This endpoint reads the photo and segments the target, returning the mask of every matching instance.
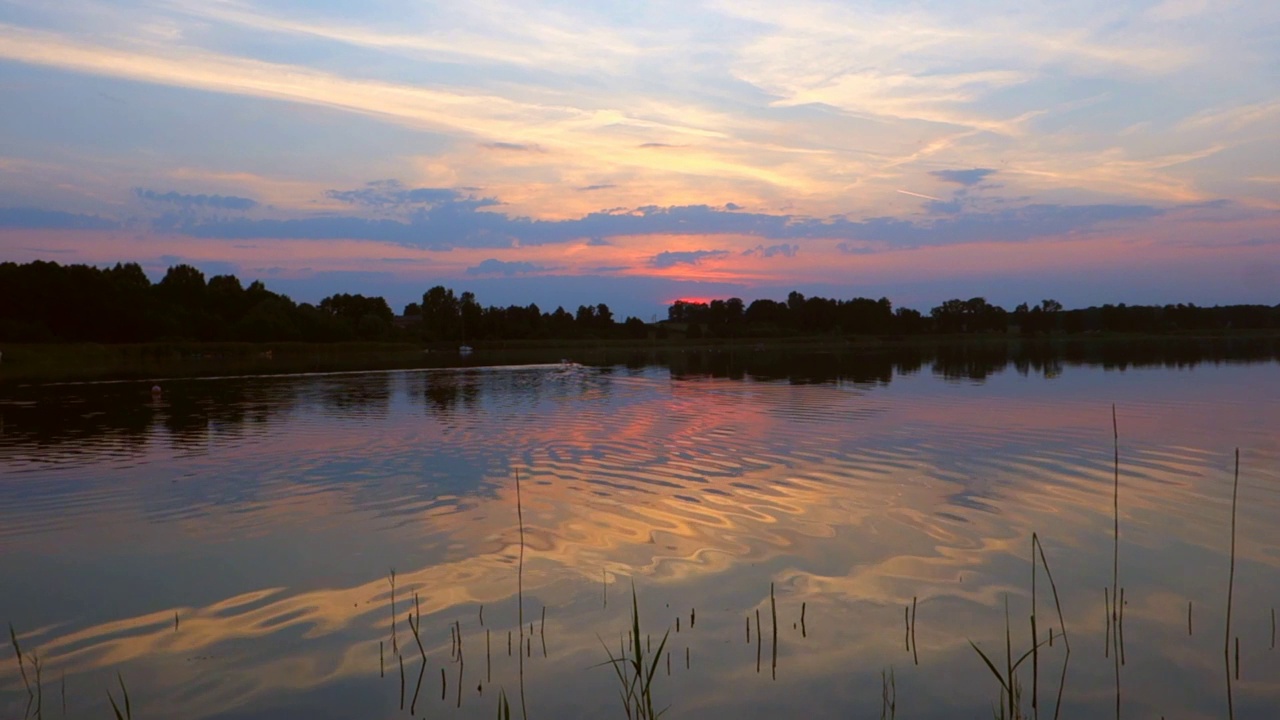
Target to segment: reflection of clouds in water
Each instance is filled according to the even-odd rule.
[[[295,394],[294,409],[276,417],[269,442],[212,434],[203,451],[182,459],[153,447],[142,469],[195,472],[194,490],[137,480],[138,468],[107,466],[93,475],[73,467],[45,471],[82,505],[79,523],[110,527],[156,525],[156,538],[175,537],[179,554],[260,534],[266,542],[297,534],[315,553],[340,555],[343,533],[374,537],[366,564],[382,569],[408,550],[417,568],[399,572],[399,610],[415,588],[422,591],[423,615],[448,618],[478,604],[512,605],[517,538],[513,471],[521,469],[527,527],[526,592],[571,608],[591,605],[604,569],[618,598],[628,575],[643,578],[650,594],[696,602],[707,636],[738,636],[743,616],[775,579],[787,608],[807,600],[814,624],[826,633],[786,660],[792,679],[829,690],[832,665],[875,671],[895,656],[891,626],[912,597],[919,597],[930,621],[921,624],[921,649],[967,669],[973,659],[962,636],[999,637],[1003,593],[1025,611],[1030,531],[1040,531],[1064,597],[1068,626],[1087,636],[1102,632],[1095,594],[1110,570],[1111,454],[1107,405],[1085,391],[1075,398],[1034,397],[1038,384],[1011,394],[1003,385],[932,393],[928,377],[878,388],[668,379],[659,373],[615,374],[537,370],[384,373],[362,390],[362,375],[323,379]],[[155,675],[151,693],[214,708],[234,708],[291,688],[313,687],[369,673],[390,616],[385,578],[305,589],[291,587],[297,571],[279,566],[284,586],[181,610],[181,631],[172,632],[172,610],[29,636],[57,668],[73,674],[139,662]],[[1214,579],[1164,574],[1175,558],[1161,548],[1197,553],[1206,564],[1220,561],[1226,516],[1218,505],[1223,454],[1211,449],[1224,437],[1260,421],[1274,423],[1276,409],[1239,396],[1239,375],[1229,373],[1197,390],[1122,405],[1122,576],[1134,591],[1130,622],[1162,629],[1176,618],[1163,603],[1192,594],[1209,606]],[[58,517],[63,509],[38,494],[14,497],[23,513],[9,531],[27,552],[89,536]],[[1268,502],[1242,507],[1240,558],[1274,589],[1277,560],[1267,539]],[[186,677],[162,661],[210,655],[219,679],[178,693],[163,680]],[[557,654],[590,657],[601,621],[557,627]],[[1276,473],[1275,445],[1255,450],[1241,490],[1262,494]],[[1185,402],[1199,411],[1212,406],[1230,427],[1205,428],[1199,415],[1172,420]],[[693,707],[709,697],[733,707],[722,686],[684,689]],[[753,670],[753,660],[725,654],[720,674],[727,680]],[[335,396],[357,398],[354,412],[341,412]],[[126,543],[108,532],[98,542]],[[697,651],[717,659],[713,644]]]

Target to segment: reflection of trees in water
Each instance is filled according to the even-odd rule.
[[[232,436],[245,432],[246,428],[267,423],[273,415],[289,409],[297,402],[297,383],[286,379],[239,379],[207,381],[179,381],[164,383],[160,395],[152,395],[150,382],[140,382],[53,386],[34,386],[6,389],[0,397],[0,413],[3,417],[3,448],[14,453],[33,454],[53,461],[64,448],[80,457],[102,453],[140,453],[150,438],[162,432],[177,446],[193,446],[205,443],[213,431]]]
[[[672,353],[666,363],[675,377],[692,377],[705,376],[732,379],[783,380],[796,384],[816,384],[843,381],[864,384],[888,384],[896,372],[905,374],[917,371],[927,357],[915,348],[897,349],[893,352],[846,349],[818,351],[760,347],[755,349],[711,350]]]
[[[674,377],[752,378],[800,383],[828,383],[840,381],[873,384],[887,384],[896,376],[916,374],[927,364],[935,375],[950,380],[980,381],[1011,368],[1023,375],[1034,373],[1050,379],[1059,376],[1067,366],[1089,365],[1122,370],[1131,367],[1188,367],[1207,362],[1256,362],[1280,359],[1280,340],[1273,338],[1192,338],[1156,337],[1148,339],[1075,339],[1007,340],[996,338],[967,343],[914,344],[892,347],[860,347],[852,345],[819,350],[758,347],[656,353],[650,357],[669,367]]]
[[[438,372],[413,373],[408,376],[407,391],[410,399],[420,399],[428,413],[443,417],[451,416],[461,403],[462,409],[473,408],[479,401],[481,395],[480,380],[475,371],[442,371]]]
[[[936,349],[932,365],[933,373],[941,377],[952,380],[968,380],[981,381],[994,373],[1002,370],[1016,360],[1012,357],[1006,344],[978,344],[972,345],[943,346]]]
[[[442,369],[411,373],[406,378],[406,393],[411,400],[421,401],[428,414],[451,420],[477,409],[483,404],[491,411],[501,412],[538,413],[542,402],[553,400],[568,400],[592,393],[611,392],[610,383],[600,381],[615,373],[612,367],[585,367],[578,365],[543,365],[494,369],[477,368],[449,370]],[[651,360],[635,368],[652,367],[655,363]]]
[[[91,445],[93,440],[105,441],[119,452],[142,447],[156,418],[156,408],[152,403],[148,385],[132,383],[127,384],[55,389],[24,387],[6,391],[0,401],[0,415],[3,432],[0,448],[24,454],[54,452],[64,443],[77,447]]]
[[[236,438],[256,427],[266,426],[273,416],[290,409],[299,401],[299,385],[296,378],[272,379],[251,378],[222,380],[178,382],[164,389],[158,401],[153,403],[157,410],[158,423],[166,429],[174,445],[180,447],[196,447],[206,444],[213,434]]]
[[[1081,342],[1068,344],[1063,353],[1068,362],[1100,365],[1105,368],[1122,370],[1132,367],[1151,367],[1188,368],[1203,363],[1237,363],[1280,359],[1280,339],[1264,337],[1171,337],[1163,336],[1123,342]]]
[[[341,374],[318,377],[318,402],[325,410],[340,416],[353,414],[370,415],[385,415],[389,409],[392,393],[392,374],[383,372],[369,373]]]
[[[55,462],[61,454],[83,461],[102,455],[140,453],[152,436],[167,436],[176,446],[198,448],[214,436],[231,437],[265,427],[273,417],[301,405],[316,404],[330,415],[387,414],[398,377],[386,372],[342,375],[166,381],[158,398],[151,397],[150,382],[0,387],[0,457],[36,457]],[[1018,373],[1055,377],[1072,366],[1087,365],[1120,370],[1145,367],[1185,368],[1204,363],[1242,363],[1280,360],[1280,339],[1260,337],[1196,338],[1161,336],[1142,339],[989,339],[968,343],[940,345],[918,344],[873,348],[850,346],[815,349],[757,346],[696,350],[666,348],[610,354],[592,361],[639,371],[647,367],[666,366],[674,377],[778,380],[796,383],[847,382],[887,385],[896,376],[915,374],[927,366],[940,378],[975,382],[1011,368]],[[403,374],[407,396],[436,416],[451,416],[491,400],[511,411],[537,412],[538,404],[547,398],[570,399],[592,392],[609,392],[609,383],[597,382],[609,369],[542,368],[522,370],[436,370]]]

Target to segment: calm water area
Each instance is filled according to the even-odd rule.
[[[933,351],[905,356],[818,352],[707,352],[595,364],[488,365],[480,352],[467,368],[172,380],[134,382],[0,386],[0,622],[12,623],[43,718],[109,718],[125,682],[134,718],[490,718],[504,692],[516,718],[626,718],[609,654],[629,653],[633,586],[647,656],[668,636],[651,687],[667,718],[991,718],[1005,691],[972,642],[1005,674],[1006,658],[1039,647],[1016,671],[1024,712],[1046,718],[1116,717],[1133,718],[1280,718],[1280,661],[1274,615],[1280,601],[1280,365],[1274,352],[1134,353],[1112,350],[1102,355],[1021,357]],[[0,651],[0,718],[35,716],[8,634]],[[1240,449],[1230,633],[1226,625],[1232,552],[1232,496],[1236,448]],[[1033,533],[1039,538],[1057,597],[1042,564],[1033,565]],[[1112,624],[1112,589],[1124,598]]]

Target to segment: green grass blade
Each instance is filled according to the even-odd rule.
[[[132,716],[131,709],[131,705],[127,689],[123,680],[122,676],[118,671],[118,681],[122,691],[124,704],[125,704],[125,714],[127,719],[131,720]]]
[[[646,680],[651,683],[656,675],[661,657],[670,634],[669,628],[660,642],[657,652],[653,654],[651,663],[647,671]]]
[[[1002,688],[1006,693],[1010,692],[1009,686],[1002,675],[988,656],[970,639],[969,644],[978,654],[1000,683]]]
[[[1023,655],[1019,657],[1017,661],[1012,664],[1012,669],[1016,671],[1023,662],[1033,655],[1033,653],[1042,647],[1048,644],[1048,640],[1046,639],[1038,643],[1031,649],[1026,651]]]
[[[13,624],[10,621],[8,627],[12,645],[15,651],[16,656],[20,666],[22,665],[22,654]]]

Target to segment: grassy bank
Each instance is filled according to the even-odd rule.
[[[174,342],[131,344],[8,344],[1,347],[0,384],[109,380],[143,380],[159,378],[423,368],[559,362],[562,358],[593,365],[662,363],[672,356],[696,352],[785,353],[927,354],[955,350],[1060,356],[1075,360],[1103,353],[1165,354],[1173,359],[1207,350],[1244,351],[1252,357],[1280,352],[1280,331],[1247,331],[1239,332],[1168,334],[1099,334],[1040,337],[988,334],[887,336],[826,336],[763,338],[513,340],[472,342],[475,353],[461,356],[457,343],[244,343]]]
[[[144,379],[168,377],[190,377],[266,373],[312,372],[409,367],[423,355],[422,347],[413,344],[355,343],[315,344],[305,343],[218,343],[176,342],[114,345],[90,344],[52,344],[8,345],[3,348],[3,362],[0,366],[0,383]]]

